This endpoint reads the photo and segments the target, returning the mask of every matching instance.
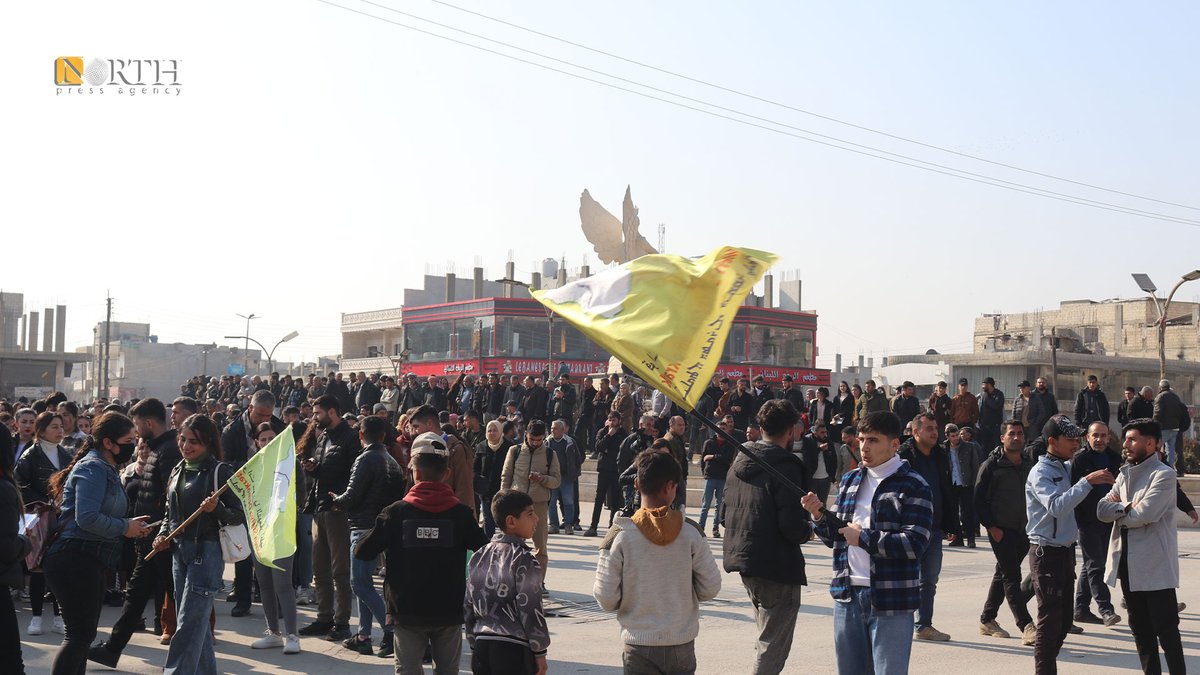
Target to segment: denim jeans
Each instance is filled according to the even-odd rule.
[[[549,506],[550,526],[557,529],[560,525],[558,503],[562,502],[562,524],[567,525],[574,523],[576,516],[576,506],[575,483],[570,480],[563,480],[559,487],[551,490]]]
[[[930,534],[928,546],[922,555],[920,562],[920,607],[917,613],[915,624],[916,630],[933,625],[934,599],[942,565],[943,555],[943,533],[939,530],[933,530]]]
[[[872,605],[872,591],[869,587],[853,586],[849,602],[834,601],[834,643],[839,675],[905,675],[908,671],[913,639],[913,613],[882,616],[877,614]]]
[[[1180,448],[1180,440],[1181,434],[1178,429],[1162,429],[1161,433],[1163,445],[1165,446],[1167,459],[1166,463],[1173,471],[1176,467],[1176,462],[1177,454]]]
[[[1086,523],[1079,527],[1079,546],[1082,557],[1081,573],[1077,583],[1074,611],[1080,613],[1090,610],[1091,601],[1095,600],[1101,614],[1114,612],[1109,588],[1105,581],[1105,569],[1109,558],[1108,547],[1113,525],[1109,523]]]
[[[372,619],[376,619],[385,633],[390,629],[386,624],[386,609],[382,598],[374,586],[373,575],[377,565],[378,558],[363,561],[354,556],[351,560],[351,586],[358,603],[359,619],[358,635],[369,638],[371,634]],[[351,534],[351,550],[355,550],[359,540],[366,537],[371,530],[367,529],[352,529]]]
[[[176,540],[173,545],[173,565],[175,600],[177,611],[177,627],[169,648],[164,671],[164,675],[216,675],[217,669],[213,646],[213,635],[209,620],[214,598],[220,588],[222,574],[225,566],[219,541],[214,540],[186,541]]]
[[[492,513],[490,497],[485,497],[481,496],[481,504],[484,526],[484,534],[489,541],[496,531],[496,524]]]
[[[720,521],[720,517],[723,500],[723,495],[726,479],[706,479],[704,489],[700,513],[699,525],[701,530],[703,530],[707,521],[708,511],[715,495],[716,507],[714,518],[714,530],[716,530]]]
[[[293,564],[293,586],[306,587],[312,584],[313,577],[312,554],[313,547],[312,526],[313,514],[297,513],[297,546]]]

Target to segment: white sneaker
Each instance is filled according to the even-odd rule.
[[[300,639],[298,635],[294,634],[287,635],[285,644],[283,650],[283,654],[297,654],[301,652]]]
[[[42,616],[33,616],[30,621],[27,631],[27,634],[31,636],[35,636],[44,634],[42,620]]]
[[[55,616],[53,620],[52,628],[52,632],[62,635],[65,635],[65,625],[63,620],[61,616]]]
[[[284,640],[282,636],[276,633],[272,633],[268,631],[263,637],[255,641],[251,645],[251,649],[263,649],[278,648],[284,646]]]

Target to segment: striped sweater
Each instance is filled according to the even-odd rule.
[[[871,528],[861,531],[859,545],[871,555],[871,585],[874,609],[878,615],[897,615],[915,611],[920,605],[919,573],[921,556],[928,544],[933,517],[930,487],[906,461],[901,461],[900,469],[879,483],[871,503]],[[847,541],[835,532],[831,532],[825,518],[815,524],[814,530],[824,543],[834,549],[830,592],[835,601],[850,602],[851,588]],[[852,521],[859,487],[867,468],[861,467],[845,474],[839,487],[834,515],[847,523]]]

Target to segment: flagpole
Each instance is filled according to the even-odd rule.
[[[180,533],[200,516],[203,511],[203,508],[199,508],[174,530],[165,537],[165,541],[169,542],[176,538]],[[211,495],[218,497],[222,494],[229,488],[229,484],[227,483]],[[144,560],[149,560],[155,556],[159,551],[155,549],[145,556]]]

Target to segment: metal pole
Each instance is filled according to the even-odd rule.
[[[112,305],[111,295],[106,297],[106,316],[104,332],[103,358],[102,369],[102,394],[99,396],[107,398],[109,389],[109,377],[110,337]]]
[[[244,355],[243,376],[248,375],[248,348],[249,336],[250,316],[254,315],[252,314],[246,318],[246,331],[245,333],[246,339],[244,343]]]
[[[1052,329],[1052,351],[1051,360],[1052,370],[1051,377],[1054,396],[1057,397],[1059,393],[1057,375],[1058,375],[1057,364],[1058,339],[1056,333],[1056,327]]]
[[[775,479],[782,486],[792,492],[798,497],[804,497],[808,492],[797,485],[775,467],[767,463],[761,461],[751,453],[740,443],[727,432],[720,428],[715,422],[704,415],[699,414],[694,409],[690,411],[692,416],[733,446]]]

